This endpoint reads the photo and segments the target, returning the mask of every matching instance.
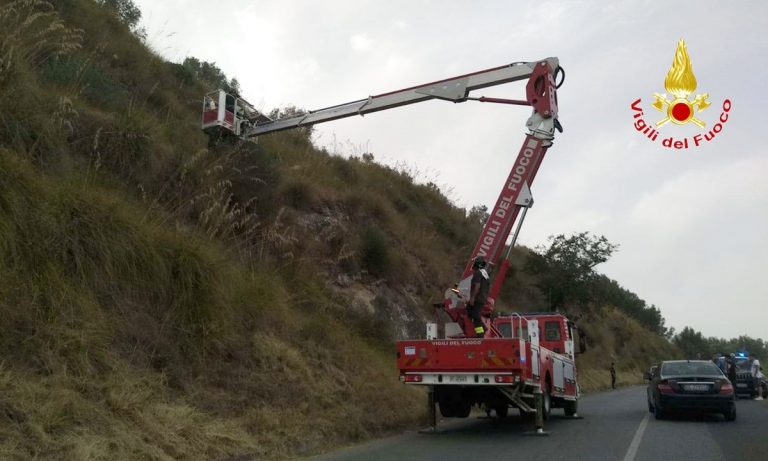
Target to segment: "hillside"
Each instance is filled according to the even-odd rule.
[[[258,459],[277,459],[308,453],[419,425],[424,415],[423,394],[398,383],[393,356],[393,340],[420,335],[431,304],[459,273],[480,229],[479,221],[451,203],[433,184],[415,184],[411,175],[364,158],[338,158],[313,146],[307,129],[265,136],[256,144],[209,143],[199,129],[200,98],[220,76],[192,66],[166,62],[151,52],[121,16],[92,0],[15,0],[0,4],[0,316],[0,457],[14,459],[222,459],[246,454]],[[617,360],[621,379],[630,382],[653,359],[677,352],[667,341],[612,307],[596,306],[580,313],[591,344],[581,373],[586,388],[605,387],[609,357]],[[534,276],[524,271],[528,250],[516,249],[515,267],[502,307],[521,311],[547,308]]]

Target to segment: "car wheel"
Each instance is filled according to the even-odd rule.
[[[726,421],[735,421],[736,419],[736,410],[735,406],[728,411],[724,413],[724,418],[725,416]]]
[[[654,413],[655,419],[660,420],[664,419],[666,417],[666,413],[657,405],[654,409]]]

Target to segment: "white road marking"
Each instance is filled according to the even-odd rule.
[[[633,461],[636,455],[638,450],[651,413],[646,412],[644,417],[640,424],[628,449],[623,461]]]

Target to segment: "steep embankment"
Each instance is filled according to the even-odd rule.
[[[58,1],[18,0],[0,5],[0,316],[0,458],[213,459],[246,454],[270,460],[313,451],[415,425],[423,413],[423,394],[398,384],[392,353],[394,338],[419,335],[431,301],[455,278],[480,226],[448,201],[434,185],[415,185],[409,175],[364,159],[341,159],[313,147],[306,130],[268,136],[253,144],[210,146],[198,127],[199,99],[221,77],[211,65],[167,63],[150,52],[111,11],[89,0]],[[656,354],[664,341],[615,313],[609,326],[596,313],[588,333],[613,347],[617,356],[641,360],[633,345],[642,337]],[[518,268],[511,280],[512,307],[540,309],[535,280]],[[584,356],[584,364],[607,368],[597,350]]]

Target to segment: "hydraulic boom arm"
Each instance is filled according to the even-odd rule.
[[[463,102],[469,100],[469,93],[475,90],[529,78],[542,63],[554,71],[559,67],[558,58],[549,58],[539,62],[520,62],[455,77],[373,96],[360,100],[312,111],[302,115],[282,119],[257,122],[248,129],[243,130],[242,136],[247,138],[283,130],[326,122],[357,115],[362,115],[434,99],[440,99],[455,102]],[[485,102],[500,102],[487,98],[476,99]],[[527,101],[516,101],[521,104],[527,104]]]
[[[531,106],[533,111],[526,124],[528,132],[510,173],[467,263],[458,286],[459,295],[454,291],[447,291],[443,306],[450,317],[460,323],[464,321],[464,330],[471,336],[471,323],[467,323],[461,303],[465,302],[469,293],[474,258],[482,254],[490,265],[498,263],[508,237],[521,209],[529,207],[533,204],[530,187],[547,150],[552,144],[555,129],[562,131],[557,119],[558,111],[556,90],[560,83],[556,83],[556,76],[561,70],[558,58],[551,57],[537,62],[519,62],[377,95],[351,102],[274,120],[261,114],[245,101],[220,90],[206,95],[203,102],[202,128],[210,132],[228,132],[243,139],[247,139],[274,132],[390,109],[433,99],[447,100],[456,103],[469,100]],[[471,91],[526,79],[526,100],[515,100],[470,96]],[[501,265],[488,295],[492,301],[498,294],[509,262],[506,257]],[[496,334],[492,331],[485,334]]]

